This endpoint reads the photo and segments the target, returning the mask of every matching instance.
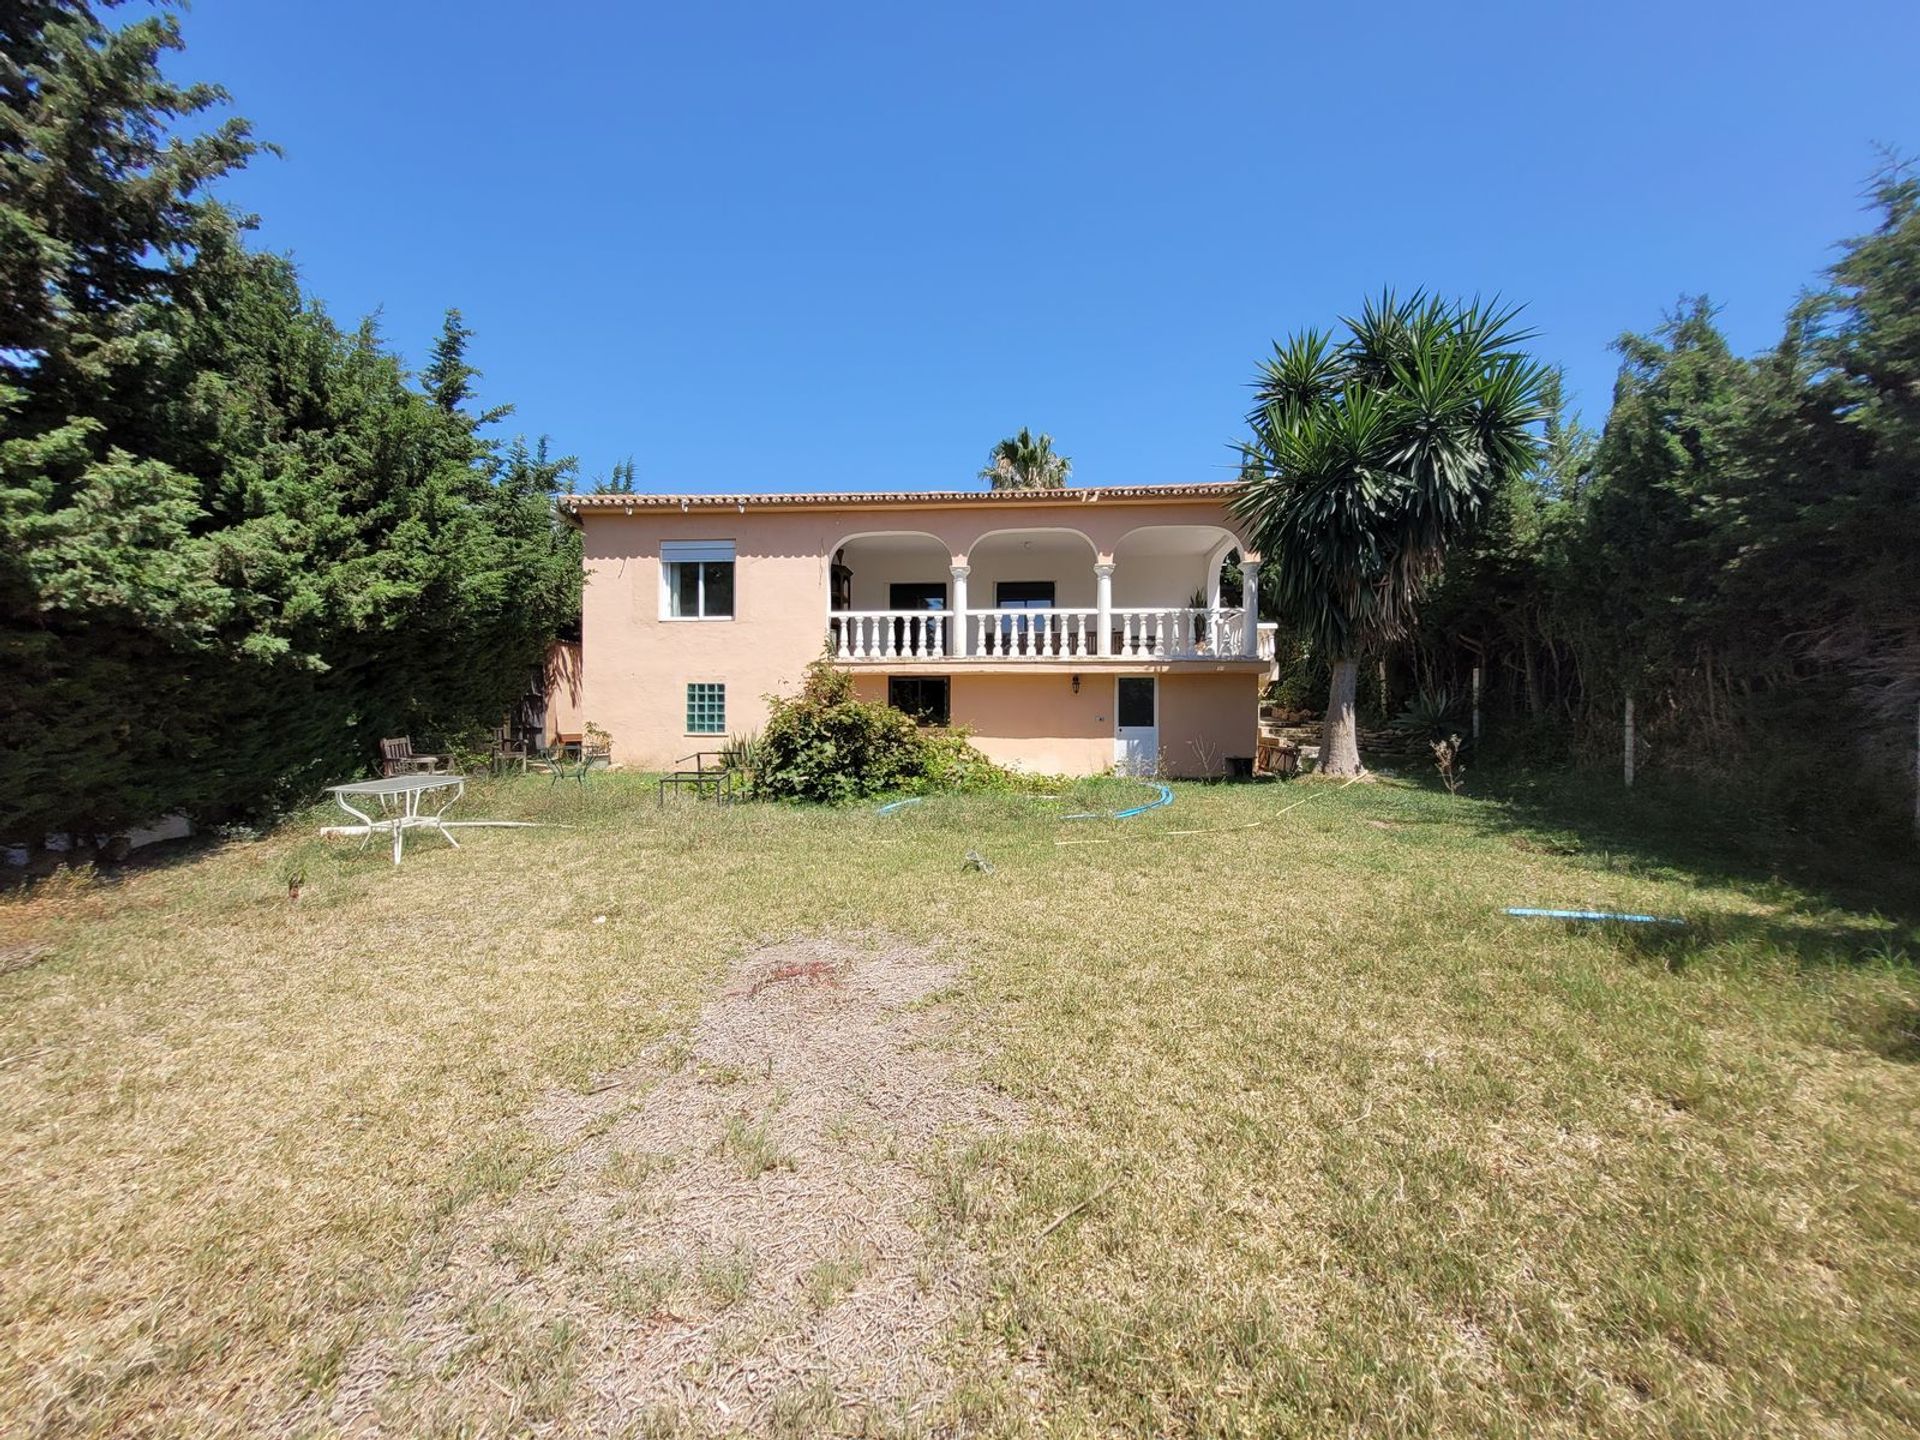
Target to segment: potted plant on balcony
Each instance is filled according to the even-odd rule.
[[[1197,588],[1192,594],[1188,602],[1189,609],[1194,613],[1192,642],[1194,654],[1205,655],[1214,653],[1213,632],[1215,617],[1204,589]]]

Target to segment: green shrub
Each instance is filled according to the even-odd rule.
[[[997,765],[970,743],[970,733],[963,728],[920,731],[923,757],[921,774],[901,787],[913,794],[956,792],[1029,792],[1049,789],[1058,783],[1058,777],[1027,774]]]
[[[1268,686],[1265,698],[1286,710],[1304,710],[1319,714],[1326,705],[1330,680],[1330,667],[1302,634],[1283,622],[1276,631],[1275,639],[1277,667],[1276,679]]]
[[[851,676],[824,658],[811,663],[798,696],[770,698],[770,716],[756,744],[757,791],[769,797],[835,804],[888,793],[1015,788],[1019,780],[973,748],[962,730],[921,730],[910,716],[884,703],[856,699]]]
[[[768,796],[833,804],[899,789],[925,775],[925,744],[911,717],[886,705],[861,701],[853,696],[852,677],[823,659],[810,664],[799,695],[770,700],[770,717],[761,734],[762,762],[760,785]]]

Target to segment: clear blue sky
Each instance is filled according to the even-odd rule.
[[[1253,366],[1278,335],[1332,319],[1384,285],[1524,300],[1543,356],[1564,365],[1588,420],[1604,418],[1618,332],[1653,326],[1681,292],[1709,292],[1738,348],[1771,344],[1786,306],[1864,218],[1860,193],[1878,142],[1920,150],[1920,4],[1902,3],[1324,4],[571,4],[196,0],[176,73],[219,80],[285,159],[262,159],[223,192],[263,216],[260,243],[293,253],[308,285],[345,322],[378,308],[391,341],[418,364],[448,305],[469,317],[486,398],[517,405],[507,429],[548,434],[592,476],[631,455],[647,490],[842,489],[968,485],[994,440],[1025,423],[1051,432],[1084,483],[1186,482],[1226,476]]]

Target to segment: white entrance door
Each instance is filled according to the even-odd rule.
[[[1159,752],[1157,721],[1157,681],[1151,676],[1116,676],[1115,766],[1119,774],[1149,776],[1158,772]]]

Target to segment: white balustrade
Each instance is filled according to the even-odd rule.
[[[948,616],[940,611],[840,611],[830,617],[829,639],[837,659],[943,658],[948,652]]]
[[[1224,607],[1113,607],[1109,613],[1111,655],[1120,658],[1184,659],[1197,658],[1245,658],[1243,609]],[[1072,659],[1100,656],[1099,612],[1094,609],[1020,609],[969,610],[961,619],[966,627],[967,656],[980,659]],[[837,611],[830,615],[829,641],[836,657],[843,660],[943,659],[959,653],[953,615],[939,610]],[[1271,656],[1270,627],[1259,627],[1262,656]]]

